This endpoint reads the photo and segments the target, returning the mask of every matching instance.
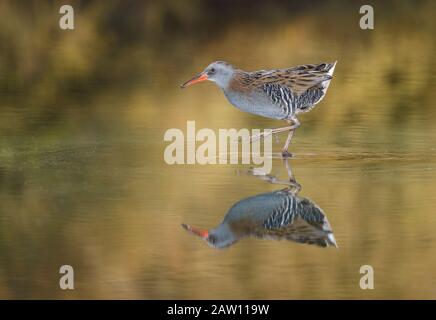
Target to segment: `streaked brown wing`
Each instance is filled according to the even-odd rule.
[[[252,78],[253,84],[260,87],[268,83],[282,86],[292,91],[295,95],[299,96],[309,89],[321,84],[325,81],[330,80],[332,76],[329,71],[334,67],[335,63],[323,63],[315,65],[313,64],[303,65],[287,69],[265,70],[256,71],[250,74],[250,78]]]
[[[287,209],[275,212],[277,216],[272,222],[277,221],[277,223],[270,223],[271,216],[267,219],[268,223],[263,225],[263,228],[259,227],[253,230],[253,235],[260,238],[284,239],[294,241],[299,243],[312,244],[323,247],[330,246],[337,246],[331,227],[324,213],[317,205],[307,198],[299,198],[298,204]]]

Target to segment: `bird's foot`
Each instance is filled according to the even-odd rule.
[[[293,157],[293,154],[291,153],[286,150],[282,150],[282,156],[284,159]]]

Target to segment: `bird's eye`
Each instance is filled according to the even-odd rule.
[[[211,74],[215,73],[215,68],[211,68],[210,71]]]

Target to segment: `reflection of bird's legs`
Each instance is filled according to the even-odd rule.
[[[271,174],[267,174],[261,175],[257,174],[256,175],[254,170],[250,169],[248,172],[248,174],[253,175],[253,176],[265,181],[270,182],[268,183],[275,184],[292,186],[292,182],[291,184],[289,180],[283,180],[279,179],[275,176]]]
[[[293,124],[290,128],[290,131],[287,138],[284,146],[282,150],[282,154],[283,158],[287,158],[292,156],[288,151],[289,146],[295,130],[300,126],[300,123],[297,118],[293,118],[289,123],[293,122]]]
[[[301,185],[296,181],[289,162],[289,158],[287,157],[286,156],[283,160],[288,174],[290,188],[287,188],[284,190],[289,189],[289,192],[296,194],[301,190]]]
[[[297,194],[301,189],[301,185],[296,181],[294,176],[289,162],[289,158],[284,158],[283,160],[289,179],[280,179],[277,177],[271,174],[256,174],[255,170],[253,169],[248,170],[247,173],[256,177],[260,179],[268,182],[272,184],[286,185],[287,187],[282,190],[293,194]]]

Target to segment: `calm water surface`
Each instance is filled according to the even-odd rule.
[[[299,20],[284,23],[278,28],[258,30],[258,39],[247,39],[244,24],[216,39],[185,45],[183,54],[190,64],[173,63],[173,55],[165,52],[153,70],[138,63],[139,70],[148,76],[123,83],[87,80],[87,90],[68,88],[59,95],[52,94],[60,89],[56,81],[47,81],[18,93],[3,92],[1,97],[0,160],[0,298],[238,298],[436,298],[436,176],[435,77],[433,20],[428,16],[425,29],[405,19],[403,27],[380,22],[371,37],[357,29],[333,26],[323,32],[313,27],[313,16],[309,15]],[[325,248],[284,240],[279,241],[247,237],[222,250],[212,248],[180,227],[184,223],[207,229],[217,226],[234,204],[246,198],[284,188],[247,174],[251,166],[233,165],[167,165],[163,159],[163,133],[169,128],[186,129],[186,120],[196,120],[197,128],[270,128],[280,126],[279,122],[244,114],[228,104],[220,91],[210,83],[180,91],[177,85],[200,71],[210,60],[226,58],[246,69],[272,68],[324,60],[340,60],[326,99],[311,112],[300,117],[302,124],[292,141],[290,166],[301,189],[297,196],[308,198],[326,214],[339,248]],[[75,291],[59,290],[59,266],[71,264],[75,271]],[[375,269],[375,290],[361,290],[359,268],[369,264]],[[281,159],[274,159],[272,174],[286,180],[287,172]],[[197,58],[188,57],[199,45],[205,49]],[[53,53],[60,61],[69,60],[64,52]],[[277,153],[285,139],[284,135],[273,147]],[[58,68],[67,72],[69,66],[60,64]],[[292,51],[302,41],[302,50]],[[135,63],[126,55],[124,63]],[[420,49],[408,50],[413,44]],[[284,45],[283,36],[290,40]]]

